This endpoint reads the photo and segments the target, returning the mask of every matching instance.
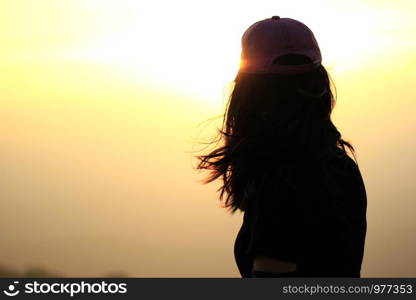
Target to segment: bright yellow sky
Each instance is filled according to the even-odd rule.
[[[415,190],[413,184],[416,146],[413,140],[415,103],[414,83],[416,60],[416,1],[263,1],[211,1],[55,0],[0,0],[0,117],[2,121],[0,140],[0,189],[2,193],[0,205],[0,228],[3,228],[0,265],[21,268],[38,265],[72,276],[97,275],[119,270],[133,276],[238,276],[232,252],[233,243],[242,216],[229,216],[218,207],[216,189],[219,185],[203,186],[197,181],[203,177],[193,170],[189,151],[198,149],[197,139],[213,135],[216,123],[207,124],[202,122],[221,113],[224,106],[224,89],[236,73],[239,62],[241,35],[247,27],[256,21],[275,15],[300,19],[312,29],[321,47],[324,62],[333,76],[338,89],[338,102],[333,119],[345,137],[356,146],[369,197],[369,230],[363,274],[370,276],[415,276],[416,260],[409,256],[416,250],[412,230],[416,224],[412,215]]]

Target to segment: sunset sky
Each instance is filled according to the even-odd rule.
[[[141,277],[239,277],[233,254],[234,240],[242,221],[242,214],[229,215],[219,207],[217,189],[220,183],[205,185],[200,183],[205,174],[196,172],[193,151],[202,150],[201,142],[213,137],[221,119],[207,120],[223,113],[228,85],[236,74],[239,63],[241,34],[254,22],[276,15],[298,19],[311,27],[321,48],[323,61],[335,81],[338,97],[332,120],[345,138],[355,146],[368,197],[368,228],[362,276],[416,276],[415,202],[416,154],[416,89],[416,1],[339,1],[160,1],[106,0],[0,0],[0,224],[2,240],[0,244],[0,266],[22,270],[31,266],[38,266],[70,276],[99,276],[115,272]]]

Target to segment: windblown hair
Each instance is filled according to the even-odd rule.
[[[239,209],[244,211],[248,204],[247,188],[250,183],[263,176],[259,172],[265,173],[265,166],[276,168],[290,161],[297,161],[303,158],[310,159],[317,159],[336,148],[340,149],[347,155],[347,147],[355,158],[354,148],[350,143],[342,139],[340,133],[331,121],[331,113],[335,104],[333,92],[333,85],[325,68],[321,66],[310,73],[287,75],[279,74],[251,74],[239,72],[233,82],[233,88],[229,96],[225,112],[223,116],[222,128],[217,130],[219,136],[216,140],[224,143],[208,154],[196,156],[199,161],[197,168],[210,170],[210,175],[203,183],[209,183],[221,177],[224,184],[217,191],[221,191],[219,199],[223,201],[226,194],[224,207],[229,208],[232,214]]]

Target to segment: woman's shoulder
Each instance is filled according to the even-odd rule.
[[[321,175],[330,173],[334,176],[340,176],[344,175],[349,177],[353,174],[359,174],[360,172],[358,165],[353,158],[347,154],[344,150],[335,146],[330,148],[322,148],[311,151],[305,151],[304,156],[299,158],[296,163],[291,166],[292,173],[297,175],[298,179],[304,179],[310,181],[314,181],[314,178],[318,179]]]
[[[366,200],[366,191],[364,181],[359,167],[356,161],[347,154],[343,149],[338,148],[333,150],[333,155],[329,156],[326,161],[322,164],[324,176],[331,189],[335,189],[338,188],[344,191],[343,193],[365,202]]]
[[[342,149],[338,147],[335,147],[327,158],[324,162],[323,165],[328,167],[334,172],[347,175],[347,176],[356,175],[361,175],[359,167],[356,161]]]
[[[305,193],[309,195],[317,195],[328,189],[334,189],[343,190],[346,194],[355,191],[361,194],[365,193],[364,181],[357,163],[341,148],[335,147],[331,149],[321,149],[319,153],[315,154],[309,151],[305,151],[304,156],[300,158],[292,163],[286,162],[275,167],[273,174],[268,180],[271,181],[269,185],[275,195],[279,195],[283,193],[290,194],[301,194],[305,197]]]
[[[312,191],[318,194],[322,193],[326,191],[332,194],[342,195],[362,199],[366,199],[366,191],[362,175],[359,167],[355,160],[348,155],[344,150],[338,147],[334,147],[330,149],[324,149],[319,156],[315,156],[312,160],[311,164],[301,171],[297,173],[300,179],[299,182],[307,186],[308,190]]]

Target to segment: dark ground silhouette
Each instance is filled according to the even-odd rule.
[[[62,273],[49,270],[47,268],[40,266],[28,266],[22,271],[17,270],[13,268],[0,264],[0,278],[15,278],[19,277],[26,278],[47,278],[70,277],[74,276],[68,276]],[[97,277],[128,277],[127,273],[120,271],[111,271],[102,275],[97,273]]]

